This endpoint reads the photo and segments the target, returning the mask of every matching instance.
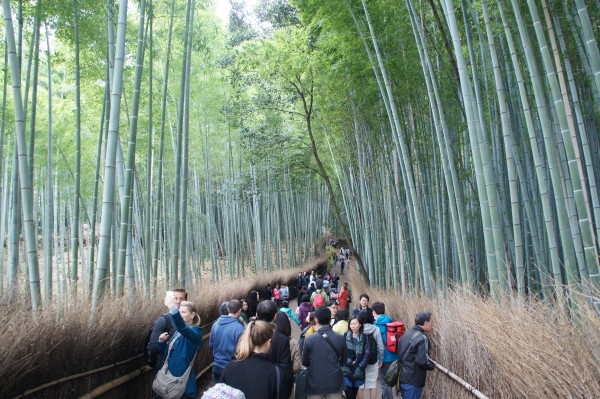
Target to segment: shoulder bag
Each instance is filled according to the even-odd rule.
[[[325,341],[332,349],[338,358],[338,361],[341,361],[341,355],[330,340],[328,335],[320,330],[317,332],[323,337]]]
[[[404,357],[410,348],[413,341],[421,335],[422,335],[422,331],[417,331],[410,340],[409,344],[405,350],[399,355],[398,360],[393,361],[388,370],[385,376],[385,381],[388,386],[393,387],[397,385],[398,381],[402,374],[402,361]]]
[[[195,354],[190,364],[184,374],[179,377],[173,376],[168,369],[168,361],[175,342],[179,337],[174,337],[174,339],[170,342],[167,356],[163,366],[156,375],[152,387],[154,392],[164,399],[178,399],[182,397],[185,392],[190,372],[194,363],[197,352]]]

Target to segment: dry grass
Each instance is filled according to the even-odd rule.
[[[575,323],[557,308],[538,302],[527,302],[509,297],[493,301],[458,288],[430,299],[368,288],[356,273],[347,275],[356,303],[361,292],[368,292],[372,301],[383,301],[393,319],[404,320],[410,329],[416,311],[429,308],[434,314],[434,332],[432,338],[432,357],[492,398],[600,398],[600,318],[583,306]],[[0,300],[0,341],[0,398],[9,398],[44,383],[123,360],[141,352],[144,339],[153,320],[165,310],[162,305],[162,292],[157,292],[154,299],[134,295],[118,300],[107,300],[97,314],[94,323],[90,325],[90,304],[85,301],[71,304],[68,308],[45,307],[40,314],[33,315],[26,304],[17,305]],[[299,271],[313,269],[327,260],[326,256],[298,269],[289,269],[265,275],[249,275],[242,279],[214,283],[206,282],[190,289],[190,299],[198,303],[204,324],[216,317],[216,310],[223,301],[236,297],[244,297],[251,289],[260,289],[268,283],[292,282]],[[115,377],[142,365],[140,360],[107,372],[62,384],[32,396],[69,398],[78,396]],[[470,394],[436,370],[429,375],[424,398],[472,398]],[[150,397],[148,376],[104,397]]]
[[[352,274],[350,283],[356,302],[361,292],[368,292],[372,302],[379,301],[385,302],[387,312],[395,319],[404,320],[410,329],[417,311],[427,309],[433,312],[434,330],[432,338],[432,357],[440,363],[492,398],[600,398],[600,319],[588,306],[582,306],[575,321],[568,318],[560,308],[535,301],[531,302],[508,297],[496,301],[481,297],[463,289],[456,288],[445,294],[439,293],[433,299],[367,288],[358,275]],[[424,398],[471,398],[474,397],[440,372],[435,371],[429,374]]]
[[[27,305],[0,299],[0,323],[3,327],[0,331],[0,384],[0,398],[10,398],[47,382],[121,361],[141,353],[145,338],[154,320],[166,310],[162,304],[162,292],[157,292],[154,299],[135,294],[119,299],[107,299],[98,311],[91,325],[90,301],[82,301],[70,304],[67,308],[46,307],[38,314],[33,314]],[[238,280],[232,279],[217,283],[207,282],[189,289],[189,299],[198,304],[203,324],[215,318],[218,307],[222,302],[234,298],[245,297],[250,290],[263,288],[268,283],[272,284],[295,281],[298,271],[311,270],[327,261],[327,257],[321,257],[300,268],[277,271],[266,275],[251,276]],[[42,392],[33,397],[76,397],[115,377],[143,365],[142,359],[130,363],[109,372],[70,382]],[[142,395],[131,387],[126,391],[115,393],[111,397],[148,397],[150,383],[146,382],[147,391]]]

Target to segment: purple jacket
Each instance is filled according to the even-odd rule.
[[[314,311],[314,307],[311,302],[303,302],[299,305],[298,310],[298,320],[299,318],[301,325],[300,323],[301,329],[302,329],[306,328],[309,324],[306,320],[306,319],[308,315],[311,311]]]

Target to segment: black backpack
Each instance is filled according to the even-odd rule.
[[[377,345],[376,339],[374,338],[373,334],[364,334],[366,341],[367,339],[370,343],[370,351],[368,354],[368,364],[373,364],[377,363],[378,350]],[[375,331],[375,333],[379,333],[379,331]]]
[[[148,332],[145,338],[144,343],[144,357],[146,364],[153,368],[156,366],[158,358],[160,352],[155,344],[153,349],[150,346],[150,341],[155,322],[153,323]],[[166,329],[162,332],[169,332],[171,328],[171,317],[164,314],[159,317],[164,319],[166,323]]]

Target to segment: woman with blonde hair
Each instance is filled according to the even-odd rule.
[[[239,340],[235,354],[236,360],[229,362],[221,374],[221,382],[242,391],[248,399],[279,399],[279,391],[280,371],[267,357],[274,332],[272,325],[264,321],[250,321]]]
[[[167,332],[159,335],[159,348],[161,349],[163,358],[167,359],[166,364],[158,373],[169,371],[172,375],[177,377],[182,376],[189,371],[185,392],[181,398],[186,399],[197,398],[197,392],[195,374],[193,368],[193,362],[197,352],[202,348],[202,331],[200,327],[200,318],[197,307],[193,302],[183,301],[178,309],[174,301],[168,303],[170,310],[169,314],[177,330],[171,338]]]

